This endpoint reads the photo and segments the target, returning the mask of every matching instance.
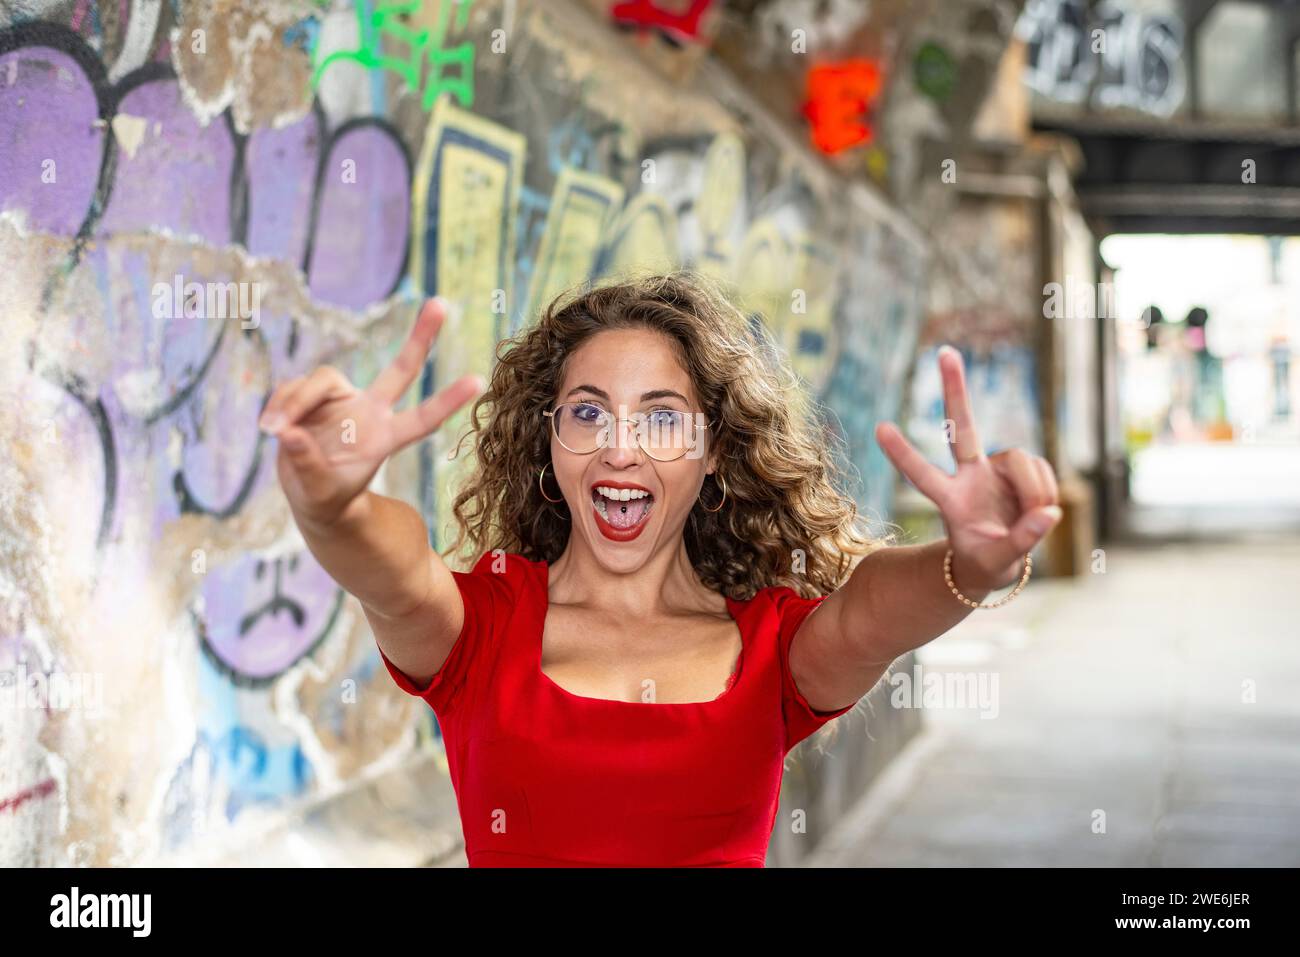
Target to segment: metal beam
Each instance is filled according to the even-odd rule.
[[[1282,43],[1284,51],[1285,63],[1287,109],[1289,122],[1293,124],[1300,124],[1300,72],[1297,68],[1297,55],[1300,50],[1300,4],[1288,4],[1283,15],[1284,23],[1282,34]]]
[[[1081,204],[1090,213],[1101,216],[1137,215],[1152,216],[1166,214],[1173,216],[1243,216],[1265,220],[1291,220],[1290,230],[1300,226],[1300,188],[1252,186],[1197,186],[1152,184],[1136,186],[1094,186],[1077,188]]]
[[[1300,129],[1281,127],[1269,129],[1233,129],[1210,123],[1171,123],[1163,127],[1081,117],[1069,122],[1050,123],[1037,119],[1035,127],[1070,136],[1079,142],[1086,164],[1074,183],[1084,212],[1090,221],[1104,222],[1106,231],[1215,232],[1243,232],[1255,234],[1300,235]]]
[[[1180,4],[1185,33],[1184,48],[1184,60],[1187,73],[1187,90],[1189,113],[1194,119],[1202,116],[1201,99],[1199,48],[1198,39],[1200,30],[1209,14],[1216,5],[1219,0],[1181,0]]]

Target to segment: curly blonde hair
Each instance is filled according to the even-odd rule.
[[[554,300],[537,323],[499,343],[489,385],[471,407],[471,428],[455,447],[473,436],[476,467],[459,489],[452,508],[459,533],[445,555],[475,556],[497,548],[553,564],[564,551],[571,526],[566,504],[549,502],[541,495],[537,476],[550,460],[550,434],[540,413],[554,404],[570,355],[593,334],[610,329],[647,328],[667,335],[702,401],[716,458],[715,488],[700,497],[713,504],[723,498],[717,475],[725,482],[726,500],[721,511],[709,512],[700,501],[689,515],[684,531],[687,554],[703,584],[736,600],[748,600],[764,587],[786,585],[808,598],[831,593],[843,583],[861,558],[883,543],[868,536],[854,500],[835,486],[837,437],[815,415],[797,377],[760,322],[747,320],[712,283],[696,275],[681,272],[569,292]],[[484,408],[490,410],[486,423],[479,421]]]

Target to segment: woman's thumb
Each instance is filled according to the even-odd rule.
[[[1028,553],[1041,541],[1062,518],[1062,510],[1057,506],[1053,505],[1033,509],[1021,516],[1012,529],[1008,537],[1008,543],[1014,550],[1016,556]]]
[[[306,430],[299,426],[292,425],[283,429],[278,436],[279,445],[293,466],[299,473],[309,473],[323,470],[327,464],[318,444]]]

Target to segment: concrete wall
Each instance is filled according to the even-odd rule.
[[[422,296],[438,291],[460,308],[417,390],[423,394],[468,371],[487,371],[495,341],[522,326],[554,292],[588,277],[687,263],[735,282],[745,305],[774,327],[845,438],[863,507],[887,515],[894,483],[870,436],[876,419],[896,416],[922,316],[926,243],[874,191],[831,172],[784,123],[773,121],[722,68],[696,52],[684,61],[661,36],[616,29],[608,4],[428,0],[406,20],[374,25],[362,4],[213,2],[99,4],[67,1],[0,6],[0,293],[8,345],[0,357],[0,665],[10,706],[0,712],[0,864],[110,865],[189,859],[303,819],[309,809],[441,752],[430,711],[391,685],[360,612],[305,552],[274,480],[272,450],[254,423],[273,385],[328,361],[365,382],[394,354]],[[395,458],[375,487],[420,504],[439,541],[446,532],[451,426],[440,439]],[[72,705],[45,692],[56,687],[83,695]]]

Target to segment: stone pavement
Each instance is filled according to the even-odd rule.
[[[1019,599],[1000,610],[981,611],[920,653],[921,687],[945,674],[983,681],[989,700],[960,699],[953,688],[945,698],[922,702],[925,728],[820,845],[809,866],[1300,866],[1300,539],[1271,537],[1236,542],[1118,546],[1105,550],[1105,571],[1074,580],[1034,581]]]

